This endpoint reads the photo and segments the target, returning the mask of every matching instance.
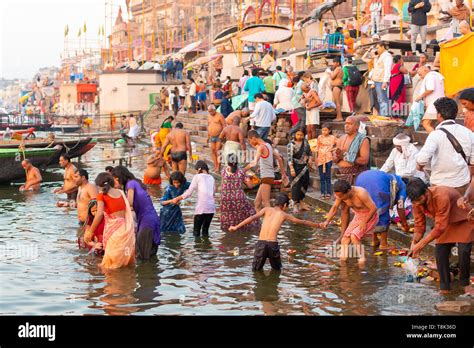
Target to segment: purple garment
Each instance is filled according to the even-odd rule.
[[[151,199],[149,195],[145,189],[141,185],[138,181],[134,180],[129,180],[126,185],[126,191],[133,188],[134,192],[133,207],[137,217],[138,228],[137,226],[137,235],[143,230],[147,228],[151,228],[153,232],[153,238],[154,244],[159,245],[161,237],[160,230],[160,220],[158,215],[154,207]]]

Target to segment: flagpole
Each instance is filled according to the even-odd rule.
[[[144,6],[144,0],[142,0],[142,60],[146,60],[145,47],[145,23]]]
[[[356,35],[357,39],[360,35],[360,7],[361,5],[360,0],[357,0],[356,20],[357,22]]]
[[[401,41],[403,38],[403,0],[399,0],[399,31],[400,29],[399,37]]]
[[[130,11],[128,3],[127,6],[127,24],[128,48],[128,59],[130,63],[132,60],[132,49],[131,47],[132,45],[130,29]]]

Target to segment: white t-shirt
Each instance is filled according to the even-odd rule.
[[[435,108],[434,103],[438,98],[445,97],[444,81],[444,77],[439,73],[435,71],[430,71],[424,78],[421,84],[420,91],[420,95],[429,90],[433,90],[433,93],[425,97],[424,100],[426,107],[426,113],[433,114],[437,113]]]

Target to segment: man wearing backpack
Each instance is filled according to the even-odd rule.
[[[359,91],[359,87],[362,83],[362,76],[360,72],[357,68],[353,63],[352,58],[347,58],[347,64],[343,68],[343,81],[346,92],[347,97],[350,110],[351,113],[354,113],[356,102],[357,96]]]

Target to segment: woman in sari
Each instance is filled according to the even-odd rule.
[[[172,202],[176,197],[180,196],[189,188],[190,184],[181,172],[177,171],[171,174],[170,179],[170,185],[166,187],[166,189],[160,201],[163,206],[160,211],[160,226],[161,232],[185,233],[185,227],[181,210],[179,204],[173,204]]]
[[[291,178],[291,185],[292,199],[295,204],[294,213],[298,213],[300,209],[303,210],[309,210],[309,208],[303,201],[310,182],[310,177],[309,173],[308,162],[311,157],[311,151],[308,142],[305,138],[305,132],[304,128],[300,128],[295,131],[292,141],[288,145],[288,159],[289,173]]]
[[[256,214],[256,212],[253,206],[247,198],[244,189],[244,183],[246,180],[246,175],[238,166],[238,159],[236,154],[232,153],[227,156],[227,167],[222,170],[221,207],[221,229],[224,231],[228,231],[229,227],[237,225],[249,217]],[[248,226],[258,228],[260,224],[258,219]]]
[[[402,116],[403,108],[406,101],[406,91],[404,75],[408,74],[408,70],[403,66],[403,58],[399,55],[395,55],[393,59],[393,64],[391,72],[390,85],[390,98],[392,102],[392,115]]]
[[[103,247],[104,251],[104,256],[101,265],[102,269],[115,269],[132,264],[135,260],[135,235],[134,222],[131,209],[128,201],[125,195],[121,190],[114,188],[115,182],[111,174],[106,172],[98,174],[95,182],[100,191],[97,197],[97,212],[89,231],[93,235],[102,220],[105,219],[105,224],[103,236],[103,246],[98,243],[94,246],[97,248]]]
[[[137,228],[136,235],[136,258],[146,260],[156,254],[160,243],[160,220],[153,205],[153,203],[148,193],[145,185],[139,180],[124,166],[118,166],[113,169],[112,175],[119,185],[126,193],[131,209],[136,215]]]

